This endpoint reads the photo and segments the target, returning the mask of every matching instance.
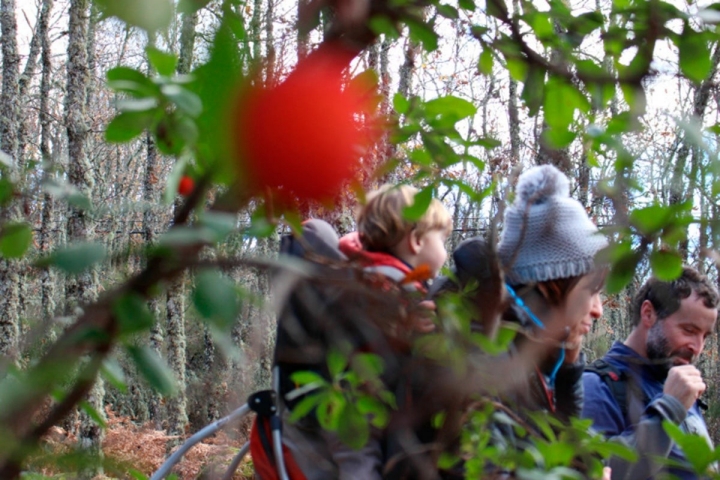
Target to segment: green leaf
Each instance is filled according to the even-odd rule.
[[[148,330],[154,325],[155,320],[147,305],[147,301],[142,297],[134,293],[127,293],[115,301],[112,307],[113,313],[117,319],[121,335],[129,335]]]
[[[212,211],[204,211],[200,219],[199,224],[215,233],[215,237],[217,242],[221,241],[237,228],[237,214]]]
[[[201,271],[196,277],[195,282],[195,289],[193,293],[193,304],[200,314],[206,319],[214,323],[221,328],[228,330],[235,322],[240,311],[240,305],[239,298],[234,283],[226,277],[219,274],[219,272],[211,270]]]
[[[364,415],[372,415],[371,424],[377,428],[382,428],[386,426],[389,419],[388,408],[382,402],[375,398],[365,395],[357,399],[356,405],[360,413]]]
[[[425,111],[429,117],[449,117],[456,122],[473,115],[477,112],[477,108],[469,101],[452,95],[448,95],[425,102]]]
[[[572,123],[576,109],[587,112],[590,106],[586,98],[578,91],[576,87],[557,77],[550,77],[545,87],[545,96],[543,105],[544,109],[545,120],[547,124],[554,128],[567,131],[568,127]]]
[[[57,250],[49,256],[37,263],[42,266],[50,265],[54,266],[70,274],[78,274],[89,268],[94,264],[104,261],[107,255],[105,246],[100,243],[86,242],[88,243],[77,243]]]
[[[573,446],[563,442],[556,442],[550,443],[540,442],[536,442],[535,445],[541,453],[545,461],[546,465],[551,467],[568,465],[575,453]]]
[[[13,182],[6,176],[3,176],[0,180],[0,205],[5,205],[13,198],[14,186]]]
[[[693,467],[695,472],[702,474],[707,473],[708,468],[715,460],[713,452],[710,446],[705,438],[696,434],[683,432],[678,426],[667,420],[663,420],[663,427],[673,441],[679,445],[688,460]]]
[[[196,225],[180,225],[172,228],[167,232],[161,236],[157,242],[159,246],[173,247],[194,245],[201,244],[212,244],[215,240],[215,236],[213,232],[207,228]]]
[[[331,350],[327,356],[327,360],[328,368],[331,378],[335,379],[338,376],[345,370],[348,364],[347,356],[341,353],[336,350]]]
[[[603,26],[604,20],[602,13],[598,11],[590,11],[582,14],[574,18],[568,30],[579,35],[584,36],[588,35],[596,29]]]
[[[538,38],[542,40],[551,39],[557,36],[549,12],[531,12],[526,15],[528,23],[532,28]]]
[[[338,417],[338,437],[345,443],[353,449],[358,450],[367,444],[370,432],[369,427],[364,415],[361,414],[353,403],[346,403],[342,409]]]
[[[470,30],[473,37],[479,40],[481,40],[484,35],[488,33],[490,29],[488,27],[480,25],[472,25]]]
[[[148,383],[154,389],[163,396],[173,396],[177,391],[177,386],[175,378],[173,374],[169,368],[151,348],[144,346],[136,346],[130,345],[125,348],[138,370]]]
[[[121,1],[113,0],[95,0],[94,4],[98,6],[105,17],[115,16],[129,25],[138,27],[149,32],[153,32],[168,28],[173,18],[174,12],[174,8],[172,0],[125,0]]]
[[[85,400],[81,400],[79,404],[80,408],[98,425],[104,428],[108,425],[103,415],[93,406],[89,402]]]
[[[633,279],[637,265],[642,257],[642,252],[635,252],[629,244],[621,244],[612,248],[615,250],[622,250],[617,259],[614,261],[606,282],[606,290],[608,294],[612,294],[620,292]],[[615,252],[610,255],[619,255]]]
[[[291,414],[289,418],[291,422],[296,422],[301,419],[308,415],[312,410],[316,408],[320,401],[324,397],[321,395],[309,395],[305,397],[293,407]]]
[[[178,3],[178,13],[191,14],[203,8],[209,4],[211,0],[180,0]]]
[[[419,165],[426,166],[431,166],[433,162],[432,156],[426,149],[422,148],[416,148],[411,151],[408,157],[412,163]]]
[[[572,121],[574,114],[574,107],[570,104],[566,95],[567,88],[565,82],[559,80],[555,77],[551,77],[545,85],[545,92],[544,108],[545,120],[548,125],[559,130],[566,130]]]
[[[145,74],[138,70],[124,66],[118,66],[107,71],[106,75],[107,81],[130,81],[139,84],[152,85],[152,82]]]
[[[361,380],[377,380],[384,370],[383,360],[378,355],[369,353],[361,353],[353,356],[351,362],[352,369],[357,373]]]
[[[176,69],[178,60],[177,56],[171,53],[164,52],[153,46],[148,46],[145,50],[149,61],[153,68],[161,75],[166,76],[170,76],[174,74]]]
[[[670,208],[657,203],[640,209],[636,209],[631,212],[629,216],[630,223],[636,227],[641,234],[645,235],[653,235],[663,228],[668,223],[668,219],[670,212]]]
[[[32,243],[33,235],[31,228],[28,224],[22,223],[13,223],[4,225],[0,234],[0,254],[6,258],[19,258],[23,256]]]
[[[127,393],[127,385],[122,367],[115,358],[108,358],[103,363],[101,367],[101,371],[103,378],[109,382],[114,387],[124,393]]]
[[[155,118],[155,110],[145,111],[122,112],[114,118],[108,126],[105,132],[105,140],[109,142],[120,143],[128,142],[141,134],[146,129],[151,127]]]
[[[123,66],[119,66],[108,71],[106,75],[108,87],[114,90],[128,93],[139,98],[151,97],[156,96],[159,91],[158,86],[149,78],[143,73],[137,70]]]
[[[566,129],[561,129],[550,127],[543,131],[543,138],[554,148],[558,149],[567,147],[574,141],[577,136],[575,132],[570,131]]]
[[[492,52],[489,48],[485,48],[480,55],[478,63],[478,68],[481,73],[488,75],[492,73],[494,59],[493,58]]]
[[[399,38],[400,34],[396,25],[390,18],[384,15],[376,15],[371,18],[369,22],[369,26],[374,33],[378,35],[386,35],[388,38],[395,39]]]
[[[336,431],[338,427],[339,418],[347,404],[347,401],[340,392],[334,391],[330,391],[329,393],[321,398],[317,408],[317,418],[322,428],[331,431]]]
[[[119,99],[116,103],[116,108],[122,112],[144,112],[158,108],[158,102],[156,98],[152,97],[146,97],[144,98],[129,98]]]
[[[427,210],[433,198],[434,192],[434,186],[431,185],[419,191],[414,197],[413,204],[404,208],[402,214],[405,219],[411,222],[416,222],[420,220]]]
[[[130,469],[128,473],[135,480],[149,480],[149,477],[141,472],[133,469]],[[169,476],[167,480],[170,480]]]
[[[541,105],[543,105],[544,98],[548,104],[544,93],[545,87],[545,70],[542,69],[532,64],[527,71],[527,74],[525,79],[521,97],[525,102],[529,110],[528,115],[532,117],[537,114]]]
[[[695,31],[686,23],[682,35],[680,35],[678,40],[679,58],[679,65],[681,70],[686,77],[692,81],[699,83],[706,79],[710,75],[712,68],[712,63],[709,50],[708,41],[704,35]]]
[[[460,8],[464,10],[471,11],[475,11],[476,7],[475,2],[474,0],[459,0],[458,3]]]
[[[486,4],[486,13],[499,19],[503,21],[508,18],[508,14],[507,7],[505,0],[488,0]]]
[[[424,49],[428,52],[432,52],[436,50],[438,46],[438,36],[432,27],[424,22],[410,18],[406,18],[405,22],[409,29],[410,40],[422,44]]]
[[[291,380],[301,386],[316,383],[323,385],[329,383],[321,375],[316,372],[304,370],[293,372],[290,376]]]
[[[603,441],[601,444],[595,445],[595,450],[605,458],[609,458],[611,456],[616,456],[632,463],[637,462],[638,454],[634,449],[618,442],[607,440],[609,441]]]
[[[653,251],[650,255],[650,263],[654,274],[659,280],[666,281],[671,281],[677,278],[681,275],[683,267],[683,260],[679,253],[674,251]]]
[[[516,81],[526,81],[528,74],[528,66],[526,62],[520,58],[514,57],[506,57],[506,66],[509,73],[512,79]]]
[[[180,155],[183,151],[186,145],[193,144],[198,140],[198,130],[196,125],[193,120],[184,115],[180,115],[172,114],[162,119],[156,126],[153,132],[159,150],[163,153],[169,155]]]
[[[202,103],[199,97],[194,93],[175,84],[169,84],[161,86],[161,92],[181,110],[193,118],[199,116],[202,111]]]
[[[407,113],[410,107],[410,103],[409,100],[405,98],[402,94],[396,93],[393,97],[393,107],[398,114],[403,115]]]
[[[445,4],[437,4],[436,7],[438,14],[446,18],[451,19],[456,19],[460,17],[458,11],[455,7]]]
[[[612,117],[608,123],[606,131],[608,134],[613,135],[625,133],[631,131],[632,126],[635,121],[629,111],[624,111]]]

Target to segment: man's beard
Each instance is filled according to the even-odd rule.
[[[646,351],[648,359],[661,366],[666,366],[668,370],[673,366],[681,364],[675,360],[680,358],[684,359],[690,364],[694,364],[698,358],[687,349],[685,347],[672,352],[667,338],[664,334],[661,325],[662,320],[658,320],[649,331],[646,346]]]

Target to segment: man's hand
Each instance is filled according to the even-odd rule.
[[[689,410],[699,397],[706,389],[706,385],[703,380],[700,371],[692,365],[673,366],[669,371],[668,376],[664,384],[663,393],[673,396],[677,399]]]

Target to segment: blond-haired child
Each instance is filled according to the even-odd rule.
[[[426,280],[436,277],[447,258],[445,243],[452,229],[452,217],[439,199],[432,199],[426,211],[418,221],[411,221],[405,218],[403,210],[412,205],[419,190],[409,185],[385,185],[368,194],[366,203],[361,209],[357,218],[358,231],[343,237],[340,241],[340,250],[350,258],[360,260],[366,271],[376,272],[401,285],[406,289],[425,292],[427,288]],[[414,329],[421,332],[433,331],[434,326],[428,317],[424,317],[416,321]],[[420,304],[434,310],[434,303],[425,300]]]

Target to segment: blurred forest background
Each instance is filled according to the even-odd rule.
[[[179,175],[193,168],[178,168],[178,156],[167,155],[150,133],[110,138],[105,130],[118,112],[118,92],[107,87],[106,72],[121,65],[151,74],[155,66],[148,58],[148,45],[177,56],[176,74],[187,74],[208,60],[214,36],[226,8],[232,10],[246,37],[246,53],[279,79],[323,39],[326,17],[307,33],[297,32],[298,14],[309,0],[270,0],[204,1],[173,15],[168,27],[156,36],[101,13],[112,13],[112,0],[0,0],[2,83],[0,102],[1,195],[6,205],[1,214],[6,225],[0,275],[0,371],[21,370],[33,364],[89,304],[113,286],[129,278],[144,266],[146,246],[154,244],[168,229],[183,200],[175,194]],[[447,246],[450,252],[464,238],[490,235],[506,200],[509,185],[520,169],[539,163],[553,163],[572,177],[572,193],[601,227],[613,227],[619,212],[644,211],[636,220],[651,231],[673,205],[686,213],[676,255],[720,282],[715,228],[719,207],[714,186],[720,173],[715,158],[706,152],[718,150],[720,103],[717,72],[720,43],[704,38],[711,75],[695,82],[678,73],[678,49],[669,41],[657,43],[649,74],[642,79],[645,95],[642,115],[623,114],[638,108],[620,88],[612,88],[605,107],[577,120],[585,133],[599,128],[620,133],[631,162],[622,166],[590,149],[586,136],[572,137],[560,149],[549,144],[546,134],[554,104],[564,98],[545,96],[541,116],[509,66],[488,55],[477,38],[503,31],[499,20],[480,6],[444,16],[429,8],[423,12],[437,33],[437,48],[429,48],[424,35],[401,28],[397,36],[384,34],[354,61],[352,74],[374,70],[384,99],[379,108],[390,117],[407,113],[406,99],[430,100],[449,95],[469,101],[475,107],[457,127],[462,135],[480,140],[470,149],[475,161],[456,164],[440,173],[446,181],[435,184],[431,167],[421,176],[428,154],[414,137],[398,144],[387,141],[372,152],[376,160],[392,157],[400,160],[380,179],[366,175],[364,186],[371,189],[381,181],[434,185],[434,191],[453,213],[454,229]],[[55,427],[47,441],[59,449],[74,443],[105,446],[106,456],[123,459],[148,474],[179,441],[242,404],[250,393],[269,384],[274,325],[274,315],[268,271],[236,263],[223,267],[221,281],[231,281],[241,300],[229,329],[220,328],[197,309],[205,300],[215,303],[214,280],[190,270],[162,288],[148,305],[156,322],[136,340],[164,360],[176,380],[176,395],[165,397],[149,387],[125,350],[114,351],[87,399],[88,408],[78,410]],[[629,333],[628,300],[652,268],[647,258],[640,256],[625,273],[628,285],[604,298],[605,315],[595,325],[585,347],[592,360]],[[289,231],[284,225],[248,233],[248,227],[259,228],[252,204],[235,215],[235,230],[214,248],[203,251],[204,258],[273,258],[278,252],[280,235]],[[700,366],[709,384],[707,416],[715,442],[720,441],[720,375],[716,335],[709,342]],[[353,210],[358,198],[350,189],[332,208],[316,206],[304,213],[328,220],[341,234],[354,230]],[[237,426],[220,445],[205,445],[180,474],[193,479],[212,455],[226,455],[243,441],[246,426]],[[41,266],[35,261],[68,244],[71,266],[78,256],[99,261],[77,275]],[[612,60],[597,31],[573,46],[598,67],[612,70]],[[564,4],[575,15],[600,11],[606,28],[612,27],[611,2],[604,0],[573,0]],[[132,0],[139,25],[174,7],[172,2]],[[611,182],[620,167],[633,184],[618,204]],[[28,235],[23,225],[30,225],[29,252],[16,260],[11,239]],[[32,469],[51,475],[61,471],[38,456]],[[552,33],[572,45],[574,32],[549,23]],[[701,9],[694,3],[676,2],[678,10],[695,15]],[[541,48],[549,62],[558,52]],[[519,11],[522,2],[514,0],[509,9]],[[660,238],[654,246],[662,253]],[[98,470],[82,474],[92,478]]]

